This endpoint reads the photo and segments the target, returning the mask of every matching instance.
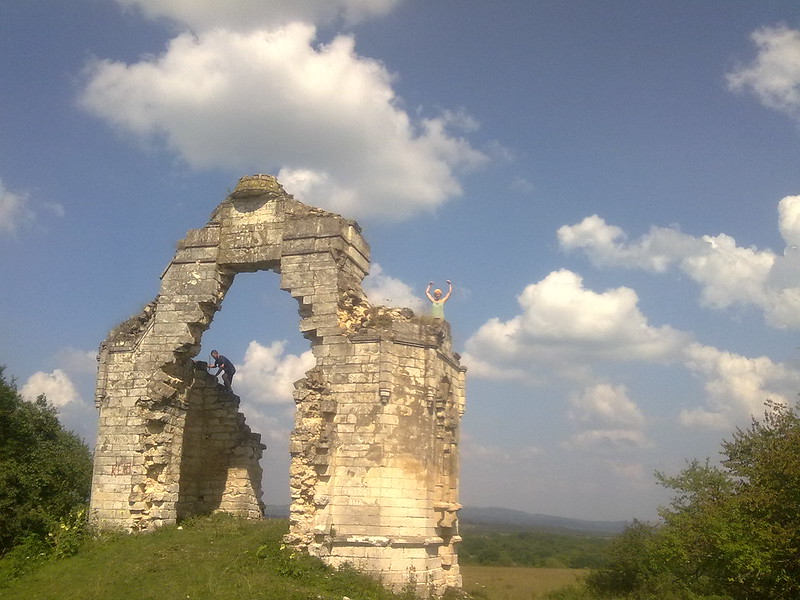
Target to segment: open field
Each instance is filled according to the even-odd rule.
[[[542,597],[544,593],[575,583],[589,571],[581,569],[553,568],[504,567],[468,565],[462,565],[461,570],[463,578],[463,588],[477,599],[500,600],[534,600]]]

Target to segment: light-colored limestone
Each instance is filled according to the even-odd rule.
[[[224,511],[256,519],[262,515],[260,458],[264,447],[238,411],[239,400],[208,375],[203,362],[195,361],[202,337],[237,273],[273,269],[281,274],[281,287],[298,300],[299,328],[311,343],[316,364],[295,386],[296,420],[290,443],[291,527],[286,541],[336,566],[348,562],[376,575],[395,589],[412,585],[420,595],[440,595],[447,586],[461,586],[456,550],[458,541],[458,449],[460,420],[464,410],[464,369],[452,350],[448,323],[414,315],[411,310],[371,306],[360,285],[369,268],[369,248],[354,221],[302,204],[286,194],[273,176],[242,177],[234,192],[216,209],[205,228],[188,232],[162,275],[161,293],[143,311],[116,328],[101,346],[96,401],[100,414],[91,505],[92,517],[98,525],[136,531],[152,529],[190,515]]]

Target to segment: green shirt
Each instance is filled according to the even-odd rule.
[[[444,319],[444,300],[433,300],[432,303],[431,313],[434,318]]]

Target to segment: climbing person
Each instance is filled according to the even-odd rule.
[[[215,361],[213,365],[209,364],[207,369],[218,368],[217,374],[214,374],[215,377],[222,373],[222,378],[224,385],[227,390],[231,391],[232,380],[236,370],[232,362],[224,356],[218,353],[216,349],[211,351],[211,356]]]
[[[440,319],[444,319],[444,304],[449,298],[452,292],[452,285],[450,280],[446,280],[449,287],[447,294],[442,298],[442,290],[437,288],[432,295],[430,291],[433,284],[433,280],[429,283],[426,289],[426,295],[432,304],[431,313],[434,318]]]

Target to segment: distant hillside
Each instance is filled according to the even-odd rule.
[[[474,507],[464,507],[459,513],[460,522],[466,526],[477,526],[497,528],[531,529],[612,534],[622,532],[629,523],[625,521],[590,521],[538,514],[531,514],[523,511],[493,507],[486,508]]]
[[[499,529],[524,529],[611,534],[621,533],[629,523],[625,521],[595,521],[583,520],[529,513],[517,510],[493,507],[484,508],[480,507],[463,507],[459,513],[461,525]],[[266,511],[267,518],[288,518],[290,508],[286,505],[268,505]]]
[[[267,518],[282,519],[288,519],[290,514],[289,505],[266,505],[265,510],[265,515]]]

